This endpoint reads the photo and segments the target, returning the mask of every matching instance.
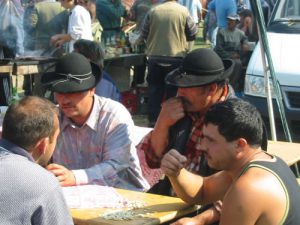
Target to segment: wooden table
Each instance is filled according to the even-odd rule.
[[[12,74],[13,69],[12,65],[3,65],[1,66],[0,67],[0,76],[3,74],[10,73],[8,74]]]
[[[6,65],[0,66],[0,73],[8,73],[11,75],[28,75],[37,74],[42,71],[41,67],[43,66],[39,65],[23,65],[9,64],[11,65]]]
[[[196,211],[200,206],[192,206],[188,205],[178,198],[171,197],[139,192],[132,191],[120,189],[116,189],[121,195],[131,201],[137,201],[145,204],[145,206],[141,208],[137,209],[133,209],[134,213],[140,214],[144,217],[136,217],[132,220],[107,220],[100,217],[105,213],[113,210],[108,208],[86,209],[71,209],[71,212],[75,225],[151,225],[160,224]]]
[[[281,158],[290,166],[300,161],[300,144],[298,143],[283,142],[277,141],[269,141],[268,144],[268,152]]]

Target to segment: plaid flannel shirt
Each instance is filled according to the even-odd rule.
[[[205,114],[201,115],[194,113],[187,114],[192,118],[193,123],[188,142],[187,141],[186,148],[186,156],[188,160],[188,164],[186,169],[194,173],[200,174],[200,164],[202,155],[201,146],[202,129],[204,117]],[[157,156],[154,150],[151,145],[151,138],[152,132],[145,136],[141,142],[136,146],[140,151],[144,151],[147,163],[150,168],[159,168],[162,158]],[[235,97],[234,91],[230,85],[226,85],[222,94],[218,102],[224,101],[225,99]],[[166,149],[167,152],[170,149]]]
[[[191,117],[193,121],[193,125],[191,131],[189,139],[186,146],[186,157],[188,158],[188,162],[187,169],[190,171],[198,172],[199,171],[200,161],[202,153],[201,151],[200,144],[202,133],[202,129],[204,116],[199,116],[191,114],[188,115],[191,116]],[[155,153],[151,146],[151,145],[150,141],[152,132],[150,132],[142,141],[142,142],[136,147],[145,152],[146,160],[150,168],[158,168],[160,167],[161,157],[158,157]]]

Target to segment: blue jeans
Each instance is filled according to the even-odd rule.
[[[167,74],[180,66],[182,61],[181,57],[154,56],[156,57],[149,57],[148,62],[148,73],[147,77],[148,87],[148,119],[150,124],[153,125],[156,121],[160,112],[161,108],[161,104],[163,100],[167,99],[176,95],[177,89],[176,87],[165,84],[165,78]]]

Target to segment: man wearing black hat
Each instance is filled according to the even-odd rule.
[[[167,84],[172,85],[178,88],[177,96],[166,101],[162,105],[162,109],[152,132],[148,134],[138,146],[139,150],[144,151],[147,163],[150,168],[159,168],[163,155],[169,150],[174,148],[180,152],[188,158],[187,169],[192,172],[206,176],[214,172],[207,165],[202,154],[200,143],[202,133],[203,117],[207,110],[214,104],[235,96],[233,90],[229,85],[227,81],[232,71],[233,64],[230,59],[222,61],[218,55],[212,49],[196,49],[187,54],[183,61],[182,66],[168,74],[165,80]],[[169,181],[166,179],[160,181],[151,188],[149,192],[167,195],[173,195]],[[205,215],[209,215],[209,221],[214,221],[213,215],[219,214],[213,206],[208,213],[201,214],[201,220]]]
[[[199,173],[200,171],[201,152],[200,145],[202,122],[203,117],[208,108],[217,102],[223,101],[230,97],[234,96],[233,90],[228,84],[228,78],[232,71],[233,64],[230,59],[222,61],[218,55],[212,49],[196,49],[189,53],[183,60],[182,66],[168,74],[165,80],[167,84],[172,85],[178,88],[177,96],[166,101],[162,104],[162,108],[157,121],[153,130],[144,140],[139,146],[145,151],[147,161],[150,167],[156,168],[160,166],[160,161],[164,153],[168,151],[171,147],[177,146],[177,150],[183,152],[190,160],[189,170]],[[187,132],[187,137],[184,143],[178,143],[185,132]],[[187,127],[180,128],[181,124]]]
[[[60,128],[61,132],[58,138],[55,153],[53,156],[53,164],[48,165],[47,169],[56,175],[62,186],[67,186],[96,183],[97,184],[127,189],[143,191],[147,190],[149,186],[147,182],[142,175],[135,147],[132,141],[133,133],[133,122],[130,114],[124,106],[120,103],[104,97],[100,97],[94,94],[97,79],[93,74],[91,65],[87,58],[80,54],[76,53],[70,53],[60,58],[57,63],[54,72],[49,72],[42,75],[42,82],[53,92],[60,109]],[[101,74],[101,71],[96,71],[95,75]],[[95,69],[100,68],[92,66]]]

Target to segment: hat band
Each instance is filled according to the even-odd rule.
[[[80,84],[84,81],[90,79],[91,76],[89,76],[93,74],[90,71],[89,73],[80,75],[67,74],[61,73],[55,73],[58,75],[66,78],[65,82],[66,81],[73,80],[78,83]]]
[[[182,67],[181,70],[180,70],[183,75],[204,75],[202,74],[211,75],[216,75],[221,73],[221,75],[224,71],[224,68],[212,71],[203,70],[191,71],[184,71]]]
[[[91,78],[92,73],[90,71],[89,73],[80,75],[76,75],[60,73],[56,73],[56,75],[58,75],[66,78],[63,80],[59,80],[55,82],[52,83],[52,87],[54,87],[59,84],[62,83],[73,80],[77,83],[80,84],[84,81],[85,81]],[[83,78],[80,78],[81,77]]]

